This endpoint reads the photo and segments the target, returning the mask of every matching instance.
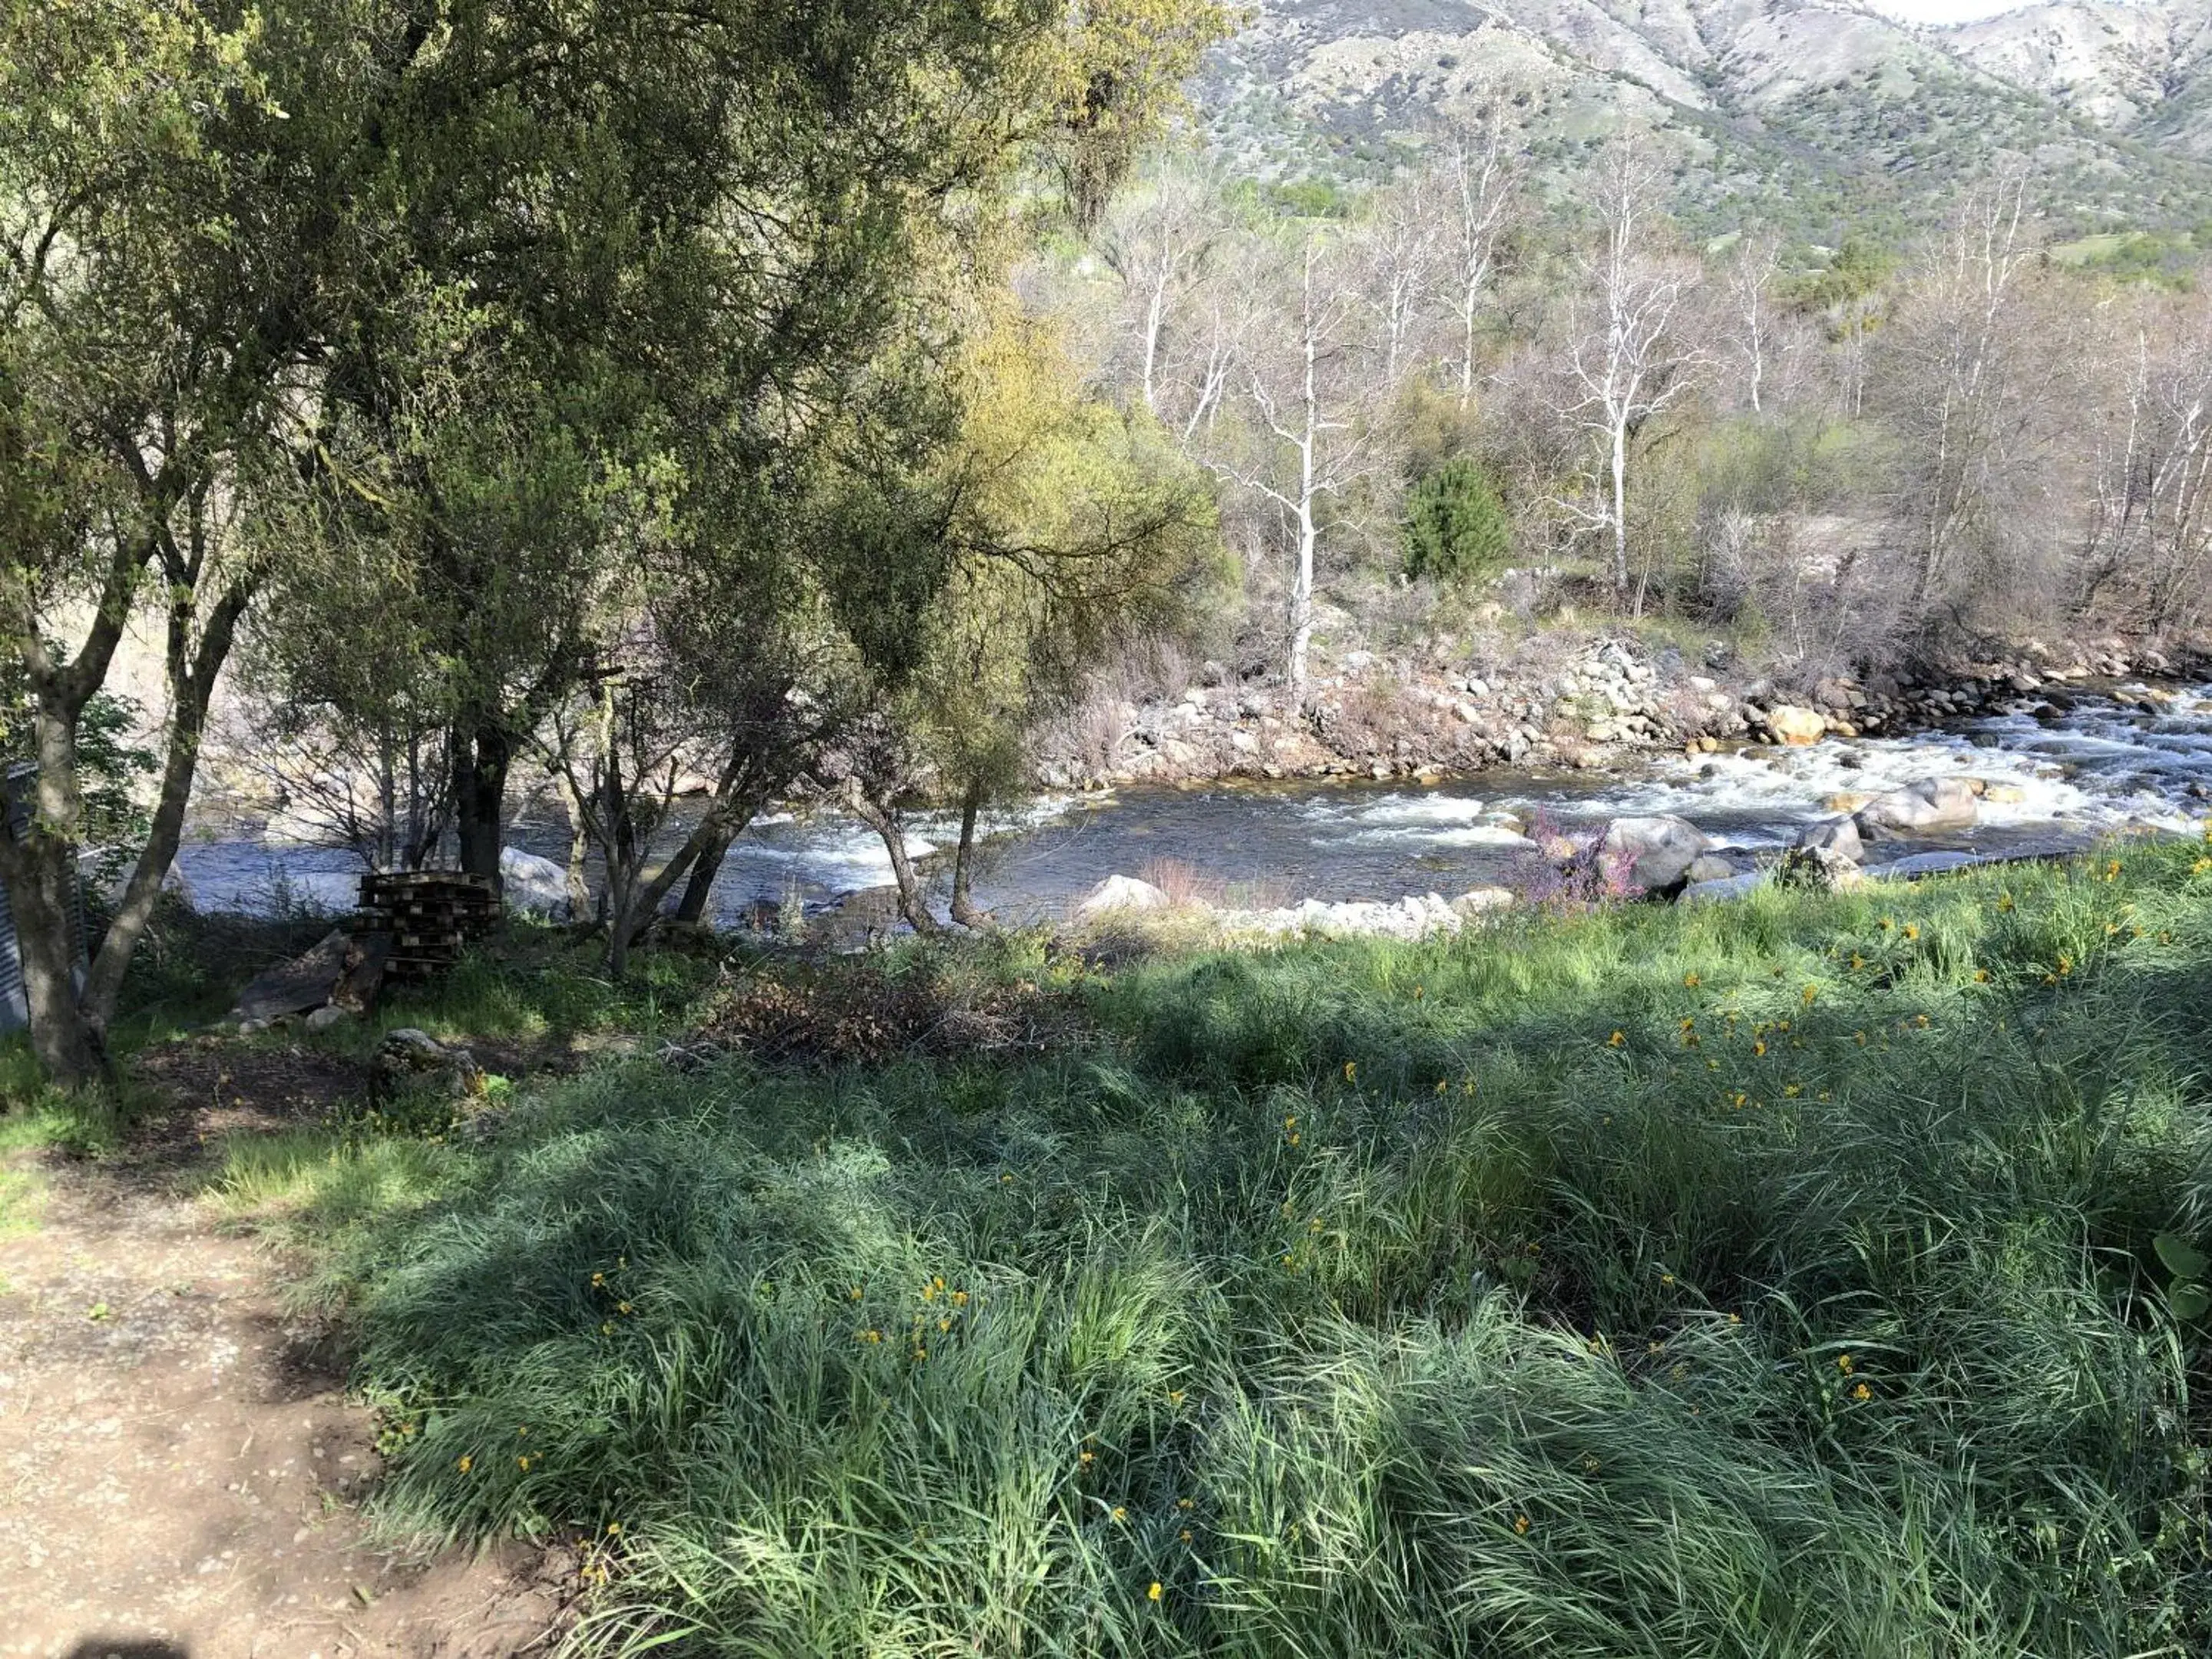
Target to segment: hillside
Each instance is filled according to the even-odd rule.
[[[1510,112],[1539,166],[1564,172],[1589,140],[1624,121],[1662,135],[1680,153],[1684,216],[1710,234],[1754,217],[1824,240],[1874,220],[1921,221],[1942,210],[1960,182],[2005,153],[2033,156],[2057,228],[2080,234],[2121,227],[2184,228],[2212,213],[2212,100],[2196,80],[2212,3],[2048,5],[1952,30],[1913,29],[1845,0],[1264,0],[1247,30],[1213,56],[1200,94],[1210,145],[1234,171],[1356,182],[1385,173],[1443,116],[1492,104]]]

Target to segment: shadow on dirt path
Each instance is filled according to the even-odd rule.
[[[369,1413],[347,1400],[316,1328],[287,1316],[275,1290],[279,1264],[254,1242],[226,1235],[181,1183],[178,1143],[197,1138],[165,1125],[149,1157],[40,1168],[46,1191],[37,1227],[0,1240],[0,1656],[73,1659],[358,1659],[362,1655],[481,1659],[548,1651],[557,1644],[565,1600],[556,1563],[535,1552],[410,1561],[370,1546],[356,1504],[379,1472]]]

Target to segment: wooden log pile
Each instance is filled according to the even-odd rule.
[[[501,920],[501,904],[495,884],[488,877],[449,871],[374,872],[363,876],[354,931],[358,935],[384,934],[391,940],[383,975],[392,981],[420,981],[453,965],[465,944],[487,935]]]

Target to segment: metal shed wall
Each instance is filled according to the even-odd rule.
[[[28,1025],[27,997],[24,984],[20,946],[5,882],[0,880],[0,1034],[24,1029]],[[29,785],[36,774],[34,766],[20,763],[8,769],[5,791],[10,827],[18,836],[27,833],[30,820]],[[80,987],[89,965],[87,959],[88,927],[81,883],[74,917]]]

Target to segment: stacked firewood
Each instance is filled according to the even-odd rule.
[[[381,933],[392,940],[384,973],[392,981],[422,981],[452,966],[466,944],[489,933],[500,920],[501,906],[496,885],[490,878],[451,871],[375,872],[362,877],[359,911],[353,927],[357,936]]]

